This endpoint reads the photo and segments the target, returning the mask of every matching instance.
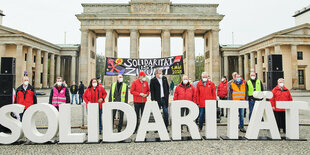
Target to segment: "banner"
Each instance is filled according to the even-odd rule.
[[[175,56],[163,58],[148,58],[144,59],[126,58],[117,58],[107,57],[106,60],[105,71],[105,75],[112,76],[122,74],[122,75],[133,76],[138,76],[141,71],[145,72],[148,76],[153,76],[156,69],[162,69],[163,71],[163,75],[175,75],[182,74],[184,73],[183,56],[181,55],[179,56]]]

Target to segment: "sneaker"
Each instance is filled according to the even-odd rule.
[[[242,132],[245,133],[246,132],[245,128],[241,128],[239,129],[241,133]]]

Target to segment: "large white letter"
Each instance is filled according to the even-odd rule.
[[[262,101],[256,101],[255,105],[253,110],[251,119],[249,123],[245,137],[248,139],[256,139],[258,138],[259,130],[262,129],[268,129],[271,135],[271,138],[274,139],[281,139],[276,122],[272,108],[270,102]],[[262,118],[264,118],[264,121],[262,121]]]
[[[206,128],[205,132],[206,134],[206,139],[217,139],[217,130],[216,113],[217,113],[216,100],[206,100],[205,103],[205,112]]]
[[[276,106],[281,109],[286,109],[286,131],[286,137],[289,139],[299,139],[299,109],[305,109],[309,110],[308,104],[307,102],[299,101],[277,101]]]
[[[163,141],[165,141],[170,140],[169,135],[167,131],[159,108],[157,102],[153,101],[154,102],[147,102],[146,101],[145,106],[138,131],[136,138],[137,143],[138,142],[141,142],[145,140],[146,132],[149,131],[158,131],[160,139]],[[149,123],[149,120],[151,113],[153,114],[155,121],[154,123]]]
[[[24,114],[22,122],[23,130],[24,133],[27,138],[31,141],[35,143],[45,143],[51,140],[58,132],[58,117],[59,113],[55,107],[49,104],[45,103],[40,103],[42,104],[37,104],[33,105],[26,110]],[[40,133],[37,129],[35,123],[35,119],[33,116],[40,111],[44,112],[47,117],[48,121],[48,128],[45,134]]]
[[[59,119],[59,143],[83,143],[85,140],[85,133],[71,133],[71,105],[67,104],[61,104],[59,107],[59,114],[61,119]]]
[[[201,139],[201,136],[200,136],[197,124],[195,123],[195,119],[197,118],[199,114],[199,110],[197,105],[194,102],[190,101],[183,100],[181,101],[172,101],[171,107],[172,123],[172,139],[175,140],[181,140],[181,126],[183,125],[187,125],[192,139]],[[189,109],[189,113],[187,116],[181,117],[181,108],[187,108]]]
[[[8,134],[0,132],[0,143],[3,144],[11,144],[22,138],[23,135],[22,130],[22,124],[19,120],[12,118],[11,113],[12,112],[16,113],[18,114],[23,112],[25,106],[24,105],[16,104],[12,104],[4,106],[0,109],[0,124],[7,128],[11,130],[11,134]]]
[[[219,100],[218,102],[218,106],[221,108],[228,108],[228,116],[227,133],[227,137],[230,139],[238,139],[238,112],[239,108],[247,108],[248,106],[248,101],[241,101],[223,100]]]
[[[99,107],[98,103],[92,103],[87,105],[88,119],[88,143],[95,143],[99,142]]]
[[[119,102],[114,102],[112,103],[107,103],[103,104],[103,115],[104,113],[103,122],[103,141],[106,142],[117,142],[125,140],[129,138],[133,133],[136,127],[137,120],[135,112],[133,108],[129,105],[125,103]],[[128,117],[127,118],[127,125],[125,129],[121,132],[117,133],[113,133],[113,125],[112,118],[113,120],[112,113],[113,110],[120,110],[124,112],[124,116]]]

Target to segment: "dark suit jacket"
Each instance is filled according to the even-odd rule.
[[[155,76],[153,79],[152,77],[150,84],[151,96],[151,100],[153,101],[157,101],[161,107],[161,91],[160,84],[157,78]],[[163,88],[164,92],[164,96],[166,101],[166,105],[168,105],[169,97],[169,86],[167,78],[163,76],[162,79]]]

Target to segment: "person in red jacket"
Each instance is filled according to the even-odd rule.
[[[273,108],[274,113],[279,130],[282,129],[284,133],[286,133],[285,114],[285,109],[281,109],[277,108],[276,103],[278,101],[291,101],[293,100],[291,95],[289,91],[284,85],[284,79],[282,78],[281,77],[278,81],[278,85],[272,90],[273,96],[274,97],[270,99],[271,104]]]
[[[95,103],[99,103],[99,129],[100,135],[102,132],[102,103],[104,103],[106,98],[107,94],[105,90],[102,86],[99,86],[99,82],[95,79],[97,78],[93,78],[90,82],[88,87],[85,92],[83,96],[84,102],[85,100],[86,105],[88,104]]]
[[[33,86],[29,84],[29,79],[26,75],[24,78],[23,76],[23,84],[18,87],[16,91],[15,99],[15,103],[20,104],[25,106],[25,110],[24,111],[32,105],[37,103],[37,99],[35,90]],[[22,113],[20,113],[20,120],[22,121],[23,116],[24,112]]]
[[[146,80],[146,75],[144,72],[140,72],[139,75],[138,79],[134,81],[133,82],[130,89],[130,93],[133,95],[134,101],[134,105],[137,118],[137,122],[140,118],[140,111],[142,116],[145,104],[147,100],[148,95],[149,97],[150,89],[148,83]],[[135,134],[138,128],[139,123],[137,123],[136,128],[134,134]]]
[[[202,74],[202,78],[198,83],[196,88],[195,97],[195,101],[197,105],[198,105],[200,109],[199,120],[199,130],[201,131],[203,126],[205,111],[205,100],[216,100],[216,88],[214,83],[208,80],[208,76],[207,72],[203,72]]]
[[[184,75],[181,82],[175,89],[174,96],[173,100],[186,100],[190,101],[195,102],[195,89],[193,85],[191,83],[190,85],[189,79],[187,75]],[[189,111],[187,108],[182,108],[181,111],[181,116],[185,116],[184,115],[185,112],[185,115],[188,115]]]
[[[227,100],[228,95],[227,90],[227,86],[228,82],[226,76],[223,76],[223,77],[217,89],[217,96],[218,96],[220,100]],[[224,108],[221,108],[221,116],[224,116]],[[226,118],[227,116],[227,110],[226,112]]]

